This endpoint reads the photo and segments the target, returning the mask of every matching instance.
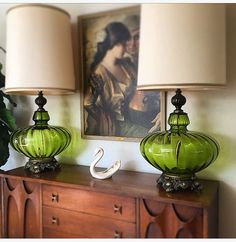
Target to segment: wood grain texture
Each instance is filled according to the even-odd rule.
[[[44,206],[43,209],[43,227],[44,225],[43,236],[46,237],[50,237],[50,234],[47,234],[47,229],[57,231],[55,235],[51,232],[52,237],[56,236],[63,237],[63,233],[71,234],[75,235],[79,238],[135,238],[135,223],[129,223],[118,220],[112,219],[108,217],[104,217],[96,216],[91,214],[75,212],[74,211]]]
[[[200,193],[184,191],[184,192],[167,193],[160,187],[156,185],[157,174],[128,171],[120,170],[107,180],[99,180],[92,177],[89,171],[89,167],[74,165],[62,165],[61,170],[45,172],[35,175],[21,167],[6,172],[0,171],[0,175],[2,187],[2,212],[3,237],[57,237],[66,238],[70,237],[105,238],[121,237],[126,238],[149,238],[198,238],[217,237],[218,225],[218,189],[219,185],[218,181],[201,180],[204,187]]]
[[[142,224],[141,227],[141,237],[146,238],[203,238],[203,210],[200,208],[193,207],[182,205],[176,205],[172,203],[165,203],[142,199],[140,210],[141,215],[140,219]]]
[[[43,185],[43,204],[49,206],[71,210],[80,212],[84,212],[89,213],[100,216],[108,217],[116,219],[131,222],[136,222],[135,213],[135,199],[130,197],[117,196],[104,193],[100,193],[92,191],[86,191],[79,189],[66,188],[62,186]],[[57,199],[54,199],[55,195]]]
[[[156,185],[156,181],[159,176],[160,175],[154,174],[120,170],[111,178],[104,180],[99,180],[90,176],[89,167],[85,166],[71,165],[62,165],[62,169],[54,172],[50,171],[35,175],[26,170],[22,167],[18,168],[2,173],[0,171],[0,177],[2,176],[13,177],[14,179],[27,180],[32,182],[37,181],[37,183],[45,183],[53,185],[63,185],[67,184],[68,187],[77,188],[81,188],[84,190],[91,190],[123,195],[138,196],[145,198],[152,198],[161,201],[169,201],[174,200],[176,204],[185,202],[186,205],[192,205],[200,207],[208,206],[212,201],[216,194],[218,189],[218,181],[200,180],[204,188],[202,192],[198,193],[192,192],[185,192],[167,193],[160,187]]]
[[[40,210],[40,185],[29,181],[17,180],[10,178],[3,178],[3,210],[4,228],[3,237],[18,238],[34,238],[41,237],[40,222],[41,217]]]

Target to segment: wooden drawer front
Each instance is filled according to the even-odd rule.
[[[76,211],[83,212],[106,217],[118,219],[130,222],[135,222],[135,199],[128,197],[123,197],[101,193],[62,187],[57,186],[43,185],[43,203],[44,205]]]
[[[73,211],[62,209],[43,206],[43,237],[68,237],[99,238],[135,238],[135,224],[118,220],[106,218],[102,218],[102,217]]]

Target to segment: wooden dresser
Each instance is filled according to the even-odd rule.
[[[187,192],[167,193],[156,185],[157,174],[145,173],[119,170],[111,179],[101,180],[90,177],[89,167],[74,165],[63,165],[60,170],[53,172],[46,172],[36,175],[26,171],[23,167],[0,173],[1,185],[1,237],[20,238],[25,237],[32,238],[36,237],[51,238],[57,237],[62,238],[68,237],[81,238],[163,238],[188,237],[198,238],[217,237],[218,223],[218,182],[203,180],[204,189],[201,193]]]

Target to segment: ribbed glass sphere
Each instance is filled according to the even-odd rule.
[[[21,129],[16,130],[12,135],[10,141],[13,148],[17,151],[23,154],[33,160],[38,160],[53,158],[64,150],[69,144],[71,139],[70,135],[67,130],[61,127],[52,126],[48,126],[43,128],[39,128],[36,126],[31,126],[27,128]]]
[[[191,175],[204,169],[212,163],[217,158],[219,151],[219,146],[217,142],[213,139],[206,135],[202,133],[188,131],[186,127],[188,123],[188,119],[187,114],[183,113],[181,114],[171,114],[169,119],[171,126],[170,130],[162,132],[153,133],[146,137],[142,140],[140,146],[141,152],[143,156],[151,165],[167,174],[172,175],[179,175],[177,176],[186,175],[192,176]]]

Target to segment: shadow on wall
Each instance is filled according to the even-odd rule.
[[[218,142],[220,146],[220,150],[219,155],[215,162],[210,165],[212,166],[209,167],[197,174],[199,178],[205,178],[210,179],[217,180],[221,181],[226,179],[222,179],[223,174],[228,174],[232,169],[236,171],[235,152],[231,151],[234,151],[236,146],[236,141],[228,136],[216,136],[214,137]],[[234,179],[233,176],[232,178],[228,178],[230,179]]]
[[[86,150],[87,142],[87,141],[81,138],[81,130],[77,128],[72,125],[72,119],[73,115],[71,115],[70,109],[69,107],[71,106],[67,98],[62,98],[62,103],[61,107],[62,113],[60,116],[63,117],[62,122],[61,122],[63,126],[67,128],[71,134],[71,142],[70,144],[65,151],[62,152],[59,156],[59,161],[64,164],[77,164],[77,158]],[[76,80],[80,80],[81,78],[80,74],[81,72],[81,65],[78,63],[80,62],[79,57],[81,55],[80,50],[77,46],[81,44],[79,42],[80,40],[78,34],[78,27],[77,23],[73,23],[72,26],[72,37],[74,58],[75,72]],[[76,90],[80,90],[79,82],[76,82]]]
[[[30,124],[34,124],[33,123],[32,119],[34,110],[32,109],[31,104],[32,101],[28,99],[30,98],[26,96],[18,96],[12,95],[12,97],[14,101],[17,105],[17,107],[13,108],[12,111],[16,119],[16,123],[18,128],[21,127],[21,128],[26,127]],[[33,111],[30,111],[31,110]]]
[[[208,168],[200,173],[199,178],[205,178],[209,179],[218,180],[220,185],[219,188],[219,238],[235,238],[236,236],[235,226],[236,222],[236,216],[231,215],[235,213],[236,195],[236,181],[235,177],[236,165],[235,151],[236,143],[235,139],[231,138],[228,136],[221,136],[215,137],[219,143],[221,148],[219,155],[215,162]]]
[[[70,107],[68,100],[65,98],[63,98],[61,107],[62,113],[61,117],[63,117],[62,124],[62,126],[67,128],[71,134],[71,142],[69,146],[59,155],[59,159],[60,163],[67,164],[76,164],[76,158],[83,153],[86,149],[87,144],[86,140],[82,139],[81,137],[81,133],[80,129],[77,128],[72,126],[72,114],[71,116],[70,111],[69,107]]]

